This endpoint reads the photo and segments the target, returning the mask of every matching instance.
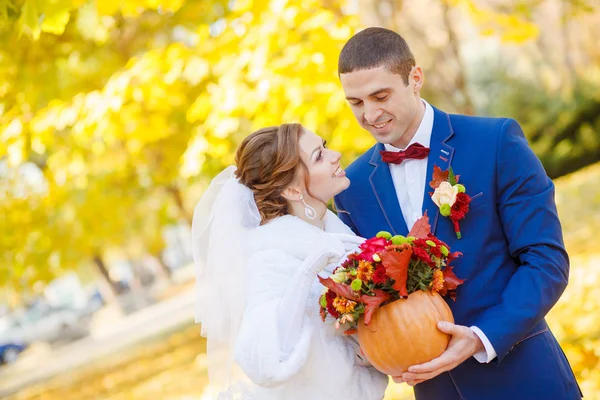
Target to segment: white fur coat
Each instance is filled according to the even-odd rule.
[[[320,320],[318,300],[324,289],[316,278],[312,285],[301,333],[292,353],[287,357],[281,354],[281,344],[278,336],[276,313],[278,302],[289,287],[294,284],[291,278],[314,247],[325,235],[352,234],[351,230],[329,211],[325,221],[325,232],[294,216],[279,217],[256,229],[249,244],[249,259],[246,270],[246,281],[248,285],[246,307],[239,336],[236,341],[235,356],[237,363],[256,386],[242,397],[247,399],[324,400],[334,399],[377,400],[382,399],[388,382],[388,377],[372,368],[355,365],[355,343],[333,327],[333,321],[329,319],[324,323]],[[320,275],[325,277],[331,274],[334,265],[330,265]]]

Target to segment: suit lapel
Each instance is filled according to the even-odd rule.
[[[375,167],[369,178],[370,183],[381,210],[391,230],[394,235],[399,234],[405,235],[408,231],[399,203],[395,188],[393,182],[388,164],[382,161],[380,151],[385,149],[381,143],[378,143],[375,148],[371,159],[369,163]]]
[[[454,134],[449,115],[433,106],[434,114],[434,121],[430,145],[430,153],[428,157],[427,170],[423,202],[423,213],[427,211],[431,227],[431,232],[435,233],[439,216],[439,209],[432,200],[429,193],[433,191],[429,184],[433,176],[434,164],[443,170],[447,170],[451,164],[454,153],[454,149],[446,143]]]

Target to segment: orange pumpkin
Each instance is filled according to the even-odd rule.
[[[419,290],[409,295],[407,299],[400,299],[377,309],[373,315],[370,324],[366,326],[361,318],[358,324],[358,336],[361,349],[367,358],[375,368],[384,373],[393,376],[398,376],[407,371],[408,367],[430,361],[443,353],[449,344],[450,336],[437,330],[437,322],[442,320],[454,323],[451,310],[439,294],[426,291]]]

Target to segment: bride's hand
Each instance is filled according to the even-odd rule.
[[[307,266],[310,271],[316,274],[320,272],[328,265],[340,261],[346,252],[345,245],[338,237],[327,235],[320,238],[315,242],[315,246],[313,251],[306,259]]]
[[[366,239],[352,234],[336,234],[335,237],[336,237],[344,243],[345,250],[346,252],[355,251],[357,250],[357,247],[364,243]]]

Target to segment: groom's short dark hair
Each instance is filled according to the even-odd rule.
[[[355,71],[372,69],[383,65],[389,72],[401,75],[406,85],[408,85],[408,77],[412,69],[415,65],[415,59],[406,41],[397,33],[384,28],[372,27],[361,31],[348,40],[341,51],[338,62],[338,75]]]

